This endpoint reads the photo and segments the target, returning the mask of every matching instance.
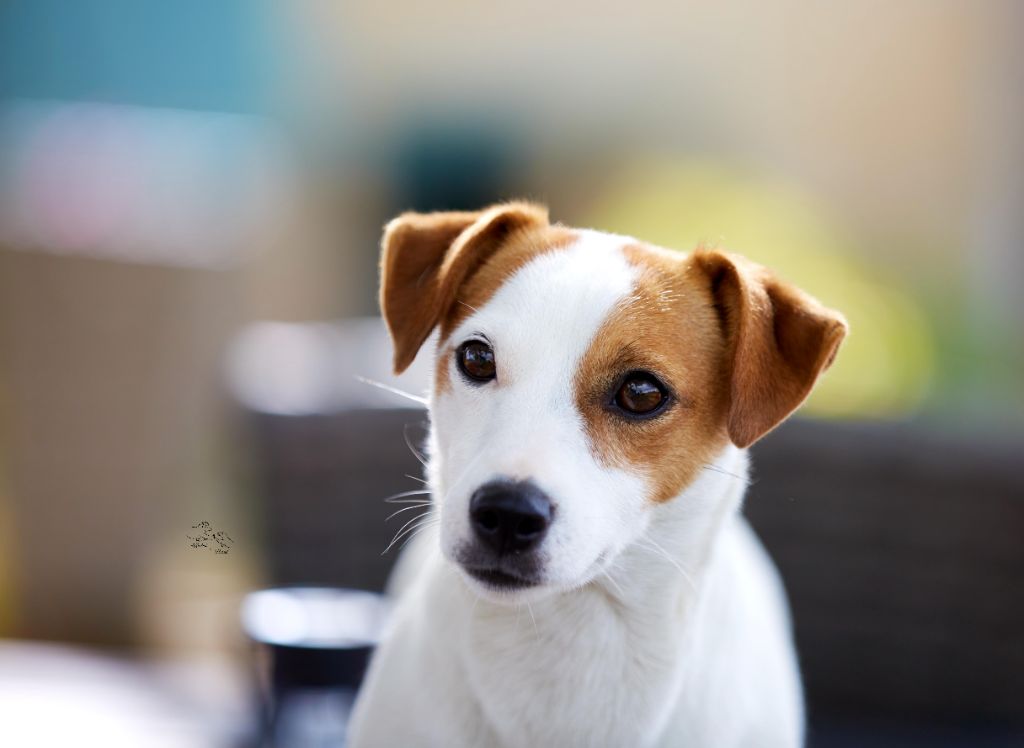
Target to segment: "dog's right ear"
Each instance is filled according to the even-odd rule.
[[[527,203],[505,203],[477,212],[406,213],[387,223],[382,242],[380,304],[394,347],[394,370],[397,375],[411,364],[421,346],[449,309],[460,287],[513,232],[529,227],[547,225],[547,211],[542,207]]]

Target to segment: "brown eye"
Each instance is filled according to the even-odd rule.
[[[658,411],[668,400],[667,391],[658,379],[646,372],[633,372],[626,377],[617,391],[614,398],[615,405],[627,413],[635,415],[651,415]]]
[[[496,367],[493,349],[486,343],[476,340],[465,342],[456,353],[457,364],[461,372],[473,383],[483,383],[493,380],[496,375]]]

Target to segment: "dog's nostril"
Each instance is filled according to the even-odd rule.
[[[491,510],[485,510],[477,514],[475,518],[477,525],[482,529],[489,532],[497,531],[500,524],[498,512]]]
[[[526,516],[521,518],[516,529],[516,536],[523,539],[531,539],[541,534],[546,528],[547,522],[539,516]]]

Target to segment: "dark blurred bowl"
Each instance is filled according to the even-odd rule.
[[[256,644],[266,647],[270,656],[270,681],[275,688],[358,688],[373,650],[378,642],[386,620],[387,606],[383,596],[370,592],[322,587],[291,587],[257,591],[246,596],[242,608],[242,621],[245,632]]]
[[[388,606],[382,595],[364,591],[325,587],[283,587],[252,592],[244,599],[241,612],[243,629],[255,645],[256,667],[262,711],[260,728],[262,744],[300,746],[343,740],[350,711],[373,651],[385,627]]]

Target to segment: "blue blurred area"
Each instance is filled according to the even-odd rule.
[[[0,4],[0,98],[36,98],[82,100],[249,113],[267,110],[274,57],[269,51],[271,7],[269,0],[176,0],[172,2],[120,0],[85,0],[79,3],[56,0],[11,0]]]

